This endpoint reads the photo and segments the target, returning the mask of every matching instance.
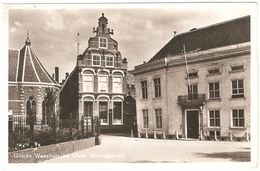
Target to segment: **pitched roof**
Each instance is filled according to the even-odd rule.
[[[178,34],[174,37],[156,54],[147,62],[155,61],[166,57],[171,56],[177,55],[183,53],[183,45],[185,45],[185,50],[186,52],[206,50],[219,47],[237,44],[251,41],[250,40],[250,16],[247,16],[235,19],[221,23],[197,29],[192,29],[191,31],[180,34]]]
[[[22,49],[18,50],[9,49],[9,81],[18,82],[33,82],[57,84],[55,81],[49,74],[41,63],[31,47],[31,43],[29,37],[27,37],[24,47]]]

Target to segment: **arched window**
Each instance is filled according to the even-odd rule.
[[[113,115],[112,119],[113,117],[112,121],[113,125],[119,125],[123,124],[123,99],[122,99],[118,97],[114,98],[113,99]]]
[[[36,103],[33,96],[30,96],[27,101],[26,104],[26,124],[29,125],[30,125],[31,120],[35,125],[36,123]]]
[[[102,97],[98,98],[99,103],[98,101],[99,108],[98,106],[99,110],[99,116],[101,123],[101,125],[109,125],[109,116],[108,101],[109,99],[105,97]]]
[[[122,80],[123,76],[120,72],[115,72],[113,75],[113,93],[122,93],[122,86],[123,78]]]
[[[99,73],[98,80],[98,92],[108,92],[108,73],[104,71],[100,71]]]
[[[87,70],[83,72],[83,79],[82,77],[83,81],[83,92],[93,92],[94,90],[93,86],[94,84],[94,73],[92,71],[88,70]]]

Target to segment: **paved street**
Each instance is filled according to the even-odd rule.
[[[122,137],[118,136],[101,135],[102,141],[100,145],[83,150],[56,158],[50,160],[44,161],[45,163],[62,162],[228,162],[230,161],[235,162],[246,161],[250,161],[250,142],[232,142],[200,141],[169,140],[158,140],[151,139]]]

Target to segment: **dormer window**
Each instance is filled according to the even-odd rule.
[[[232,72],[243,71],[244,67],[243,65],[237,65],[235,66],[231,66],[231,70]]]
[[[108,40],[106,37],[99,37],[99,48],[107,49],[107,45],[108,43],[107,44]]]

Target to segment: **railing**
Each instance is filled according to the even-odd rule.
[[[188,95],[178,96],[178,103],[180,106],[189,107],[198,107],[204,105],[205,101],[205,94],[192,94]]]
[[[81,120],[76,120],[71,118],[67,119],[59,119],[56,117],[50,117],[49,120],[50,120],[49,125],[45,124],[42,122],[35,123],[33,119],[29,119],[24,116],[14,116],[10,115],[8,119],[9,130],[8,134],[9,138],[9,151],[14,151],[23,149],[31,147],[47,145],[62,142],[78,139],[86,138],[94,136],[98,136],[100,132],[100,121],[96,118],[91,119],[90,123],[86,123],[85,117],[80,119]]]

